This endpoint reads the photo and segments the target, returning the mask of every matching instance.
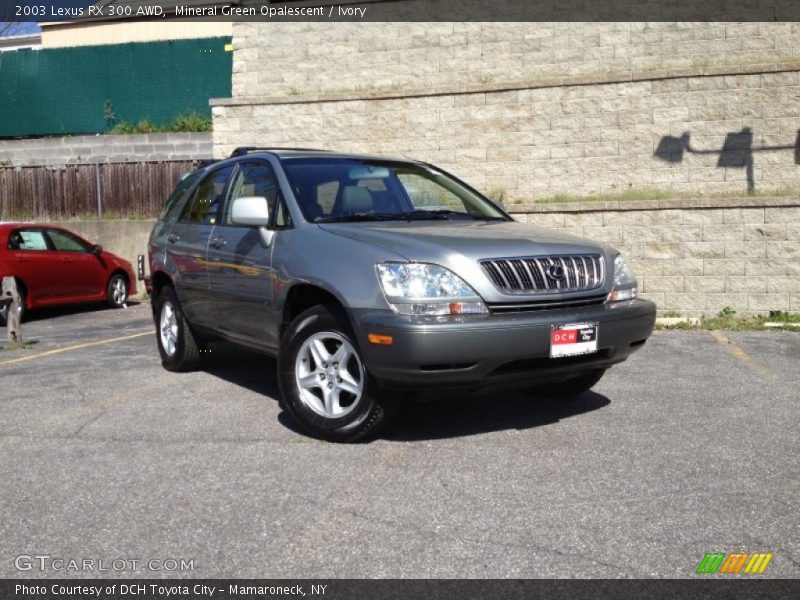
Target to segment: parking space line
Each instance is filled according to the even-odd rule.
[[[0,366],[6,365],[15,364],[62,353],[102,345],[124,341],[153,334],[155,330],[149,329],[149,330],[125,336],[72,345],[51,350],[31,355],[0,362]]]
[[[768,381],[795,400],[795,402],[800,401],[800,390],[785,384],[779,380],[777,375],[765,365],[750,355],[743,349],[720,331],[716,330],[712,330],[708,332],[719,344],[728,348],[730,354],[757,374],[763,379]]]

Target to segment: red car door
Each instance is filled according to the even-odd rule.
[[[101,297],[105,293],[106,277],[106,266],[100,257],[91,252],[93,246],[76,235],[64,230],[52,228],[47,228],[46,233],[52,245],[52,252],[60,263],[65,276],[61,288],[61,297],[67,301]]]
[[[11,268],[22,281],[27,289],[29,303],[34,306],[38,304],[52,302],[57,298],[64,279],[63,270],[56,256],[51,251],[43,230],[39,228],[26,227],[10,231],[7,249]]]

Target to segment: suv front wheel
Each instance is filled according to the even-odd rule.
[[[289,413],[309,432],[316,437],[330,441],[351,442],[375,433],[389,421],[396,408],[396,400],[387,393],[380,390],[365,367],[358,346],[341,310],[334,307],[316,306],[303,312],[290,324],[283,336],[278,362],[279,382],[285,405]]]

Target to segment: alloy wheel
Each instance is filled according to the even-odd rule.
[[[364,392],[365,378],[365,370],[356,350],[348,340],[336,332],[320,332],[309,337],[301,346],[296,356],[295,369],[295,378],[303,403],[316,413],[327,418],[337,418],[347,415],[356,407]]]
[[[159,332],[161,344],[164,351],[170,357],[174,355],[177,347],[179,333],[177,320],[177,316],[175,308],[171,302],[167,301],[162,306],[160,318],[160,325]]]

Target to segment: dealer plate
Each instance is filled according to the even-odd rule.
[[[573,323],[561,325],[553,325],[551,333],[550,356],[552,358],[590,354],[597,352],[598,336],[598,323]]]

